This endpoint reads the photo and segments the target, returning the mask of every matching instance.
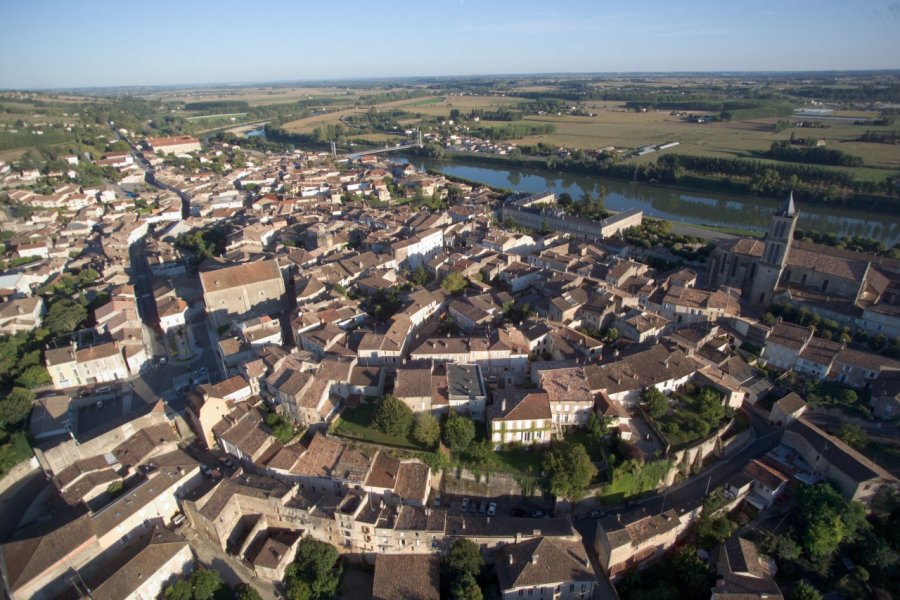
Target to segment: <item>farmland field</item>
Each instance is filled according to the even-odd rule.
[[[341,117],[357,114],[362,114],[373,108],[381,109],[404,108],[411,106],[417,106],[433,102],[435,98],[428,96],[413,98],[392,101],[374,105],[373,107],[363,106],[319,114],[289,122],[284,125],[284,129],[291,132],[308,133],[318,127],[330,124],[336,125],[341,123]],[[420,108],[416,108],[417,112],[422,112],[422,108],[428,108],[424,106]]]
[[[584,149],[597,149],[609,146],[624,148],[635,148],[645,145],[676,141],[680,144],[671,151],[677,152],[727,158],[752,157],[754,153],[768,150],[773,141],[790,139],[792,132],[797,137],[809,137],[826,140],[827,147],[835,148],[863,158],[866,165],[883,169],[900,169],[900,146],[855,141],[868,130],[900,132],[900,124],[888,126],[858,125],[845,121],[823,121],[827,127],[819,129],[789,128],[777,133],[772,130],[778,118],[696,124],[688,122],[663,110],[643,113],[627,111],[615,103],[586,103],[585,107],[597,113],[593,118],[565,115],[526,116],[527,121],[553,124],[557,130],[552,134],[527,137],[516,141],[520,144],[535,144],[539,142],[555,146]],[[878,114],[856,111],[849,116],[862,119],[875,118]],[[654,161],[658,154],[649,154],[638,161]],[[793,116],[792,121],[802,120]]]

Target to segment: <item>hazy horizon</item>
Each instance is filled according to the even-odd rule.
[[[551,8],[536,2],[454,0],[440,3],[401,2],[373,10],[370,3],[351,1],[336,5],[299,6],[286,0],[270,0],[252,5],[229,0],[210,5],[166,1],[155,4],[123,6],[104,0],[88,4],[39,0],[4,6],[0,26],[0,89],[58,89],[138,86],[237,85],[298,82],[549,74],[817,72],[892,70],[900,68],[900,1],[880,0],[857,5],[836,0],[765,0],[727,5],[706,0],[683,6],[653,0],[631,9],[602,2],[573,1]]]

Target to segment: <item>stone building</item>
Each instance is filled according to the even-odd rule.
[[[284,309],[285,284],[278,263],[275,259],[271,259],[224,267],[200,273],[204,299],[210,319],[217,328],[235,321],[244,321],[251,318],[277,313]]]

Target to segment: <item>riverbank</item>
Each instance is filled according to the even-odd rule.
[[[679,235],[690,235],[708,241],[725,240],[740,237],[763,237],[760,232],[753,231],[736,228],[702,224],[690,224],[666,219],[671,223],[673,232]],[[469,185],[486,187],[494,192],[506,195],[514,194],[513,190],[487,185],[480,182],[454,176],[448,176],[436,170],[429,169],[425,171],[430,174],[442,176],[449,180]],[[615,213],[620,211],[609,211]]]
[[[447,151],[439,160],[500,164],[507,168],[518,167],[543,169],[554,173],[601,177],[606,179],[638,183],[682,191],[686,193],[715,193],[749,197],[760,197],[753,192],[750,177],[725,177],[705,175],[688,171],[680,175],[677,181],[659,181],[656,177],[642,178],[638,176],[648,164],[635,162],[624,164],[620,163],[609,169],[599,169],[582,165],[571,165],[555,157],[522,155],[515,158],[509,155],[503,155],[464,151]],[[896,211],[900,206],[895,198],[845,193],[841,200],[826,200],[818,193],[814,194],[802,187],[797,187],[794,192],[797,200],[809,206],[813,205],[828,209],[850,208],[876,214],[885,211]],[[832,167],[819,165],[786,163],[758,157],[750,160],[757,162],[769,163],[774,170],[780,167],[794,167],[815,169]],[[421,158],[430,158],[424,154],[412,153]],[[891,172],[885,169],[885,177],[889,177]]]
[[[506,192],[533,193],[551,191],[557,194],[567,193],[575,199],[603,195],[607,209],[618,211],[636,208],[643,210],[647,216],[731,235],[762,236],[768,228],[772,215],[784,199],[715,192],[699,192],[693,188],[680,185],[626,181],[599,175],[586,175],[542,168],[537,161],[510,159],[488,155],[452,153],[446,158],[440,159],[406,155],[406,159],[418,168],[439,173],[444,176],[486,186]],[[877,240],[890,247],[900,241],[900,215],[890,211],[876,215],[846,207],[829,207],[800,203],[800,228],[848,238],[857,237]]]

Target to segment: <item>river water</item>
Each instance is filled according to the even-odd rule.
[[[761,232],[766,230],[773,212],[783,200],[765,198],[734,196],[709,192],[692,192],[659,186],[605,179],[599,177],[555,172],[544,169],[525,167],[507,167],[488,162],[478,163],[437,160],[409,157],[409,161],[419,169],[432,169],[445,174],[488,185],[528,193],[551,191],[558,195],[567,191],[576,201],[586,194],[597,195],[602,185],[606,187],[605,203],[608,209],[618,211],[633,207],[642,209],[645,215],[686,223],[721,226]],[[798,204],[799,214],[798,229],[832,233],[845,237],[860,236],[882,241],[890,247],[900,240],[900,214],[875,214],[845,209],[836,209]]]

